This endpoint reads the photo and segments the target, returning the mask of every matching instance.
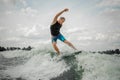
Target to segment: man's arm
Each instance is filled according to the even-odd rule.
[[[67,9],[65,9],[60,12],[56,14],[52,22],[53,25],[57,20],[60,15],[65,12],[69,10],[70,9],[65,8]]]

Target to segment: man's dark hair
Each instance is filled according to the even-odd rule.
[[[65,21],[65,17],[60,17],[60,19],[64,19]]]

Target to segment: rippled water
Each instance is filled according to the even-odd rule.
[[[44,50],[35,49],[31,51],[12,51],[0,52],[0,79],[3,80],[120,80],[120,55],[110,55],[95,53],[93,53],[82,51],[82,53],[77,54],[70,52],[63,52],[63,56],[59,59],[58,60],[54,59],[57,56],[53,54],[55,52]],[[54,57],[52,59],[52,55],[51,55],[52,53]]]

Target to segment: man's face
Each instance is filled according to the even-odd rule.
[[[63,24],[65,21],[65,19],[61,19],[60,17],[59,22],[61,24]]]

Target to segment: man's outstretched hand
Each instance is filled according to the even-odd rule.
[[[66,12],[69,11],[69,10],[70,9],[66,8],[62,11]]]
[[[68,7],[67,9],[66,7],[65,9],[55,15],[55,16],[52,23],[53,24],[56,22],[58,17],[63,13],[69,11]]]

